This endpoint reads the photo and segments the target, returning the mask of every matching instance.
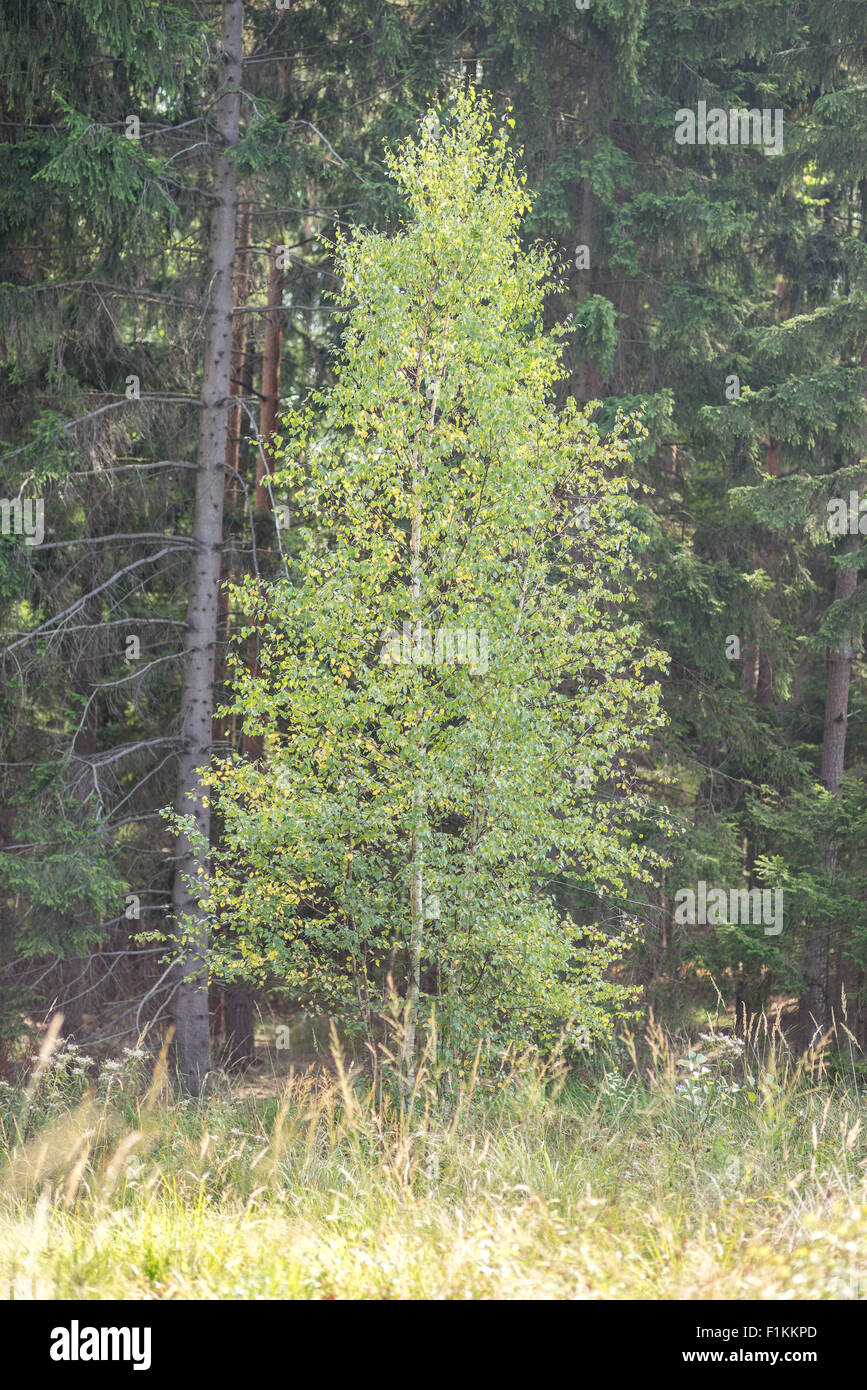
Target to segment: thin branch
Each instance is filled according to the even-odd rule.
[[[122,577],[146,564],[152,564],[166,555],[178,552],[179,547],[169,546],[151,556],[146,556],[115,572],[111,577],[83,596],[58,615],[47,620],[41,625],[0,651],[0,657],[7,655],[18,647],[51,630],[65,618],[80,610],[91,599],[108,588]]]

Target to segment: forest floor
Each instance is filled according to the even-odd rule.
[[[74,1050],[42,1058],[25,1088],[0,1083],[0,1298],[263,1298],[850,1299],[867,1297],[867,1141],[860,1076],[822,1060],[799,1064],[770,1033],[750,1048],[711,1027],[691,1049],[655,1033],[610,1048],[570,1073],[519,1061],[497,1079],[471,1075],[452,1087],[422,1077],[403,1118],[385,1079],[335,1068],[232,1086],[227,1083],[202,1102],[171,1100],[150,1056],[134,1048],[115,1061],[91,1063]]]

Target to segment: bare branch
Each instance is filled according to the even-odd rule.
[[[178,553],[179,547],[169,546],[159,551],[154,555],[144,557],[117,571],[108,579],[80,598],[61,613],[47,620],[38,627],[0,651],[0,657],[7,655],[20,646],[52,629],[67,617],[78,611],[91,599],[108,588],[125,575],[147,564],[152,564],[166,555],[173,553]]]

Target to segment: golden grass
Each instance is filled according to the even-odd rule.
[[[132,1054],[99,1073],[46,1049],[26,1089],[0,1089],[0,1296],[19,1298],[486,1298],[559,1299],[860,1298],[867,1296],[867,1153],[862,1122],[864,1099],[855,1076],[831,1078],[826,1053],[796,1062],[778,1031],[764,1022],[742,1060],[740,1048],[711,1026],[691,1059],[656,1027],[591,1059],[579,1075],[526,1058],[511,1061],[496,1079],[474,1073],[454,1087],[422,1070],[410,1108],[402,1115],[383,1074],[322,1073],[275,1082],[275,1097],[240,1096],[226,1083],[202,1103],[170,1099],[163,1068]]]

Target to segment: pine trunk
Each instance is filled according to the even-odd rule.
[[[74,737],[68,780],[69,794],[85,809],[94,790],[92,765],[97,749],[99,725],[99,707],[97,697],[101,676],[101,663],[99,629],[102,607],[100,598],[87,600],[82,609],[83,629],[73,671],[72,686],[81,703],[75,712],[80,721]],[[58,1009],[63,1014],[62,1035],[70,1041],[80,1037],[84,1023],[85,999],[89,989],[90,965],[88,956],[70,955],[61,964]],[[82,562],[81,579],[82,598],[98,587],[101,569],[97,547],[86,544]],[[89,518],[96,517],[97,491],[91,476],[87,493],[87,513]]]
[[[232,349],[232,283],[237,205],[237,170],[230,153],[239,138],[243,0],[223,0],[222,53],[224,64],[224,93],[214,106],[212,119],[220,142],[214,161],[214,204],[210,232],[210,275],[201,400],[199,448],[193,530],[196,547],[190,578],[180,712],[182,743],[179,759],[177,810],[193,818],[202,843],[194,846],[185,834],[177,842],[173,905],[180,950],[174,1007],[177,1071],[182,1086],[194,1095],[201,1092],[211,1065],[208,999],[207,926],[194,881],[205,873],[210,826],[210,806],[198,770],[209,763],[214,705],[214,674],[221,565],[225,466]]]
[[[835,795],[839,794],[844,770],[849,690],[854,649],[848,637],[828,654],[825,716],[820,773],[821,783]],[[829,975],[830,934],[828,921],[824,921],[809,931],[806,940],[805,969],[805,992],[802,1002],[802,1035],[807,1045],[820,1039],[830,1026]],[[857,586],[857,571],[853,568],[838,570],[835,586],[834,602],[851,600]],[[832,834],[824,845],[824,872],[830,880],[836,872],[837,844]],[[846,550],[857,548],[859,537],[851,537]]]
[[[252,992],[249,987],[241,982],[227,986],[224,996],[225,1041],[224,1064],[227,1068],[246,1070],[255,1060],[254,1012]]]
[[[237,510],[240,498],[239,473],[242,409],[240,399],[243,393],[244,361],[247,331],[247,314],[235,312],[233,319],[230,392],[235,401],[230,408],[226,445],[224,489],[224,503],[229,512],[230,522]],[[249,295],[249,263],[252,210],[249,201],[241,204],[238,226],[233,299],[236,310],[246,308]],[[232,579],[231,563],[224,563],[218,601],[217,649],[215,659],[215,685],[218,695],[225,683],[227,675],[226,658],[230,634],[231,619],[229,585]],[[212,736],[214,744],[234,743],[234,717],[224,721],[214,716]]]
[[[260,415],[260,447],[257,464],[255,506],[257,511],[272,509],[268,478],[273,468],[272,437],[277,427],[279,400],[282,327],[282,306],[284,283],[283,270],[278,267],[278,245],[270,245],[269,252],[268,311],[265,317],[265,333],[262,364],[262,395]]]
[[[277,265],[279,246],[271,245],[269,249],[269,276],[267,298],[269,311],[266,316],[262,363],[262,384],[254,503],[257,522],[257,537],[262,543],[262,556],[270,548],[272,519],[272,496],[269,480],[274,464],[272,438],[278,423],[280,371],[282,337],[282,306],[284,279],[283,272]],[[258,633],[260,619],[257,611],[255,619],[256,632],[248,642],[248,663],[253,676],[258,674],[260,640]],[[262,757],[263,745],[261,736],[244,734],[242,746],[245,757],[255,761]],[[267,514],[268,533],[262,523],[263,514]]]

